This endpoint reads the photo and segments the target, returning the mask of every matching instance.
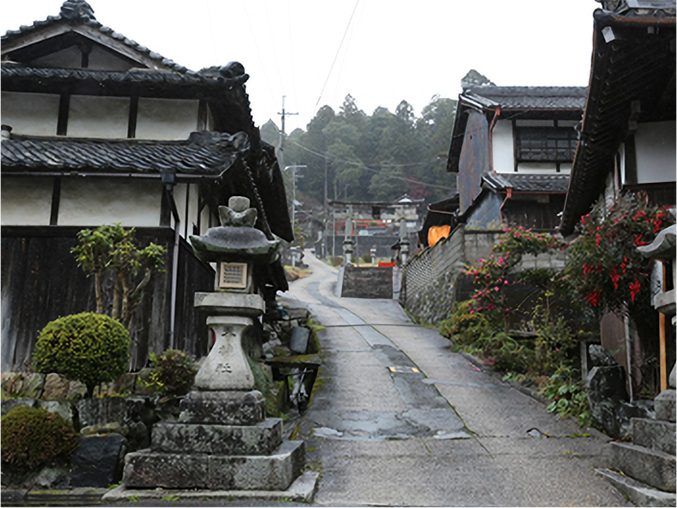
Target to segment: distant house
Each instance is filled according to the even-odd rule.
[[[447,166],[447,170],[457,174],[457,185],[459,196],[459,216],[469,229],[499,229],[506,226],[518,226],[541,230],[554,230],[559,223],[558,213],[562,210],[578,136],[575,127],[580,121],[586,93],[585,87],[507,87],[485,85],[466,87],[459,97]]]
[[[66,0],[59,14],[5,34],[2,40],[2,371],[20,368],[29,358],[39,329],[58,316],[94,309],[93,287],[70,254],[78,230],[114,223],[136,228],[138,239],[166,247],[165,272],[155,283],[151,295],[141,305],[133,322],[132,367],[142,368],[149,354],[173,347],[201,356],[207,352],[205,320],[193,311],[193,292],[213,289],[213,268],[195,258],[187,238],[218,224],[217,208],[234,195],[246,195],[258,210],[258,227],[271,238],[293,239],[282,178],[272,147],[263,143],[253,122],[245,86],[248,76],[239,63],[192,72],[99,23],[85,0]],[[278,289],[288,288],[279,262],[259,274],[258,285],[270,300]]]
[[[519,227],[553,232],[559,223],[578,136],[576,128],[581,119],[586,93],[585,87],[508,87],[464,82],[457,106],[446,170],[457,174],[457,195],[430,205],[418,237],[421,246],[430,247],[414,255],[404,271],[400,299],[409,312],[424,321],[435,323],[447,318],[451,303],[469,298],[472,291],[470,284],[461,274],[466,265],[472,265],[490,253],[504,227]],[[560,268],[563,264],[563,256],[559,253],[553,256],[541,256],[528,262],[537,267]]]
[[[602,198],[610,199],[623,192],[644,192],[652,204],[674,207],[676,178],[675,69],[675,2],[657,0],[653,2],[602,2],[604,8],[594,12],[593,53],[589,88],[583,118],[579,145],[576,152],[560,228],[561,234],[571,236],[581,217],[589,212],[595,202]],[[627,323],[613,315],[608,315],[602,320],[601,333],[602,344],[614,353],[618,362],[627,368],[630,355],[635,368],[642,360],[642,346],[638,340],[630,353],[626,346]],[[667,350],[674,364],[674,339]],[[633,372],[636,381],[640,374],[636,367]]]

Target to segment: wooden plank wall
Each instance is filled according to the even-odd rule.
[[[77,227],[50,226],[46,227],[2,227],[2,371],[18,370],[29,360],[39,332],[49,321],[65,315],[95,310],[95,302],[93,280],[87,277],[76,264],[71,250],[76,244]],[[139,306],[131,327],[132,341],[130,370],[138,370],[146,364],[149,352],[163,352],[170,344],[169,327],[171,289],[173,230],[169,228],[137,228],[137,238],[142,245],[153,242],[166,248],[165,271],[154,280],[147,295]],[[189,245],[181,238],[179,253],[179,272],[177,292],[176,347],[199,357],[207,353],[207,328],[203,318],[193,309],[193,295],[195,291],[209,291],[213,289],[214,272],[211,268],[195,258]]]

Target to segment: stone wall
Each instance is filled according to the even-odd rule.
[[[480,258],[489,256],[493,247],[502,231],[492,230],[470,230],[461,225],[453,231],[449,238],[442,240],[432,247],[419,252],[408,262],[403,272],[400,302],[413,318],[423,323],[437,324],[447,318],[452,304],[469,298],[472,293],[472,281],[461,273],[466,266],[476,264]],[[558,252],[554,254],[544,254],[537,256],[526,255],[518,268],[545,268],[562,269],[566,258],[565,252]]]
[[[339,272],[339,283],[336,285],[340,292],[338,296],[344,297],[365,298],[378,298],[393,299],[393,272],[392,267],[356,267],[352,265],[344,265]]]

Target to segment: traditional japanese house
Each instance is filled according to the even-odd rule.
[[[652,204],[675,207],[676,130],[675,116],[675,1],[657,1],[653,2],[633,1],[619,2],[602,1],[603,8],[594,12],[593,53],[589,87],[579,142],[574,161],[560,228],[564,237],[573,235],[575,227],[600,198],[609,199],[624,192],[643,192]],[[617,361],[626,367],[632,363],[634,368],[627,370],[636,383],[640,377],[639,365],[643,347],[639,340],[633,340],[632,351],[625,346],[629,334],[625,320],[609,314],[602,320],[601,333],[602,344],[615,354]],[[674,364],[674,339],[669,353]]]
[[[554,230],[559,223],[558,213],[562,210],[571,167],[578,136],[575,127],[580,120],[586,92],[585,87],[505,87],[489,85],[467,86],[459,96],[448,161],[447,170],[458,174],[459,215],[468,227],[479,229],[499,229],[503,226],[518,226],[541,230]]]
[[[150,353],[173,347],[201,357],[208,349],[205,321],[193,309],[193,292],[214,289],[214,269],[195,258],[187,238],[219,223],[217,208],[234,195],[245,195],[258,210],[257,226],[270,238],[293,239],[282,178],[272,147],[263,143],[253,122],[245,86],[248,76],[239,62],[194,72],[167,59],[101,24],[85,0],[66,0],[57,15],[4,34],[2,42],[2,371],[17,369],[28,361],[39,330],[49,321],[63,315],[94,309],[93,284],[76,265],[72,252],[78,230],[116,223],[135,228],[141,243],[154,242],[166,248],[165,270],[137,311],[132,326],[132,368],[141,368]],[[277,290],[288,288],[279,261],[258,275],[258,286],[271,300]]]

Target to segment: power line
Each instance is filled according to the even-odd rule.
[[[335,56],[332,63],[326,79],[321,90],[320,94],[314,107],[314,111],[317,111],[318,104],[319,104],[326,86],[328,82],[335,64],[337,60],[339,54],[342,47],[356,11],[360,0],[356,0],[356,2],[352,12],[340,43]]]
[[[369,165],[359,162],[346,160],[320,153],[306,147],[293,140],[290,141],[302,149],[307,151],[326,160],[329,160],[341,162],[348,164],[362,167],[365,170],[377,174],[381,172],[376,169],[371,169],[371,166],[379,167],[376,165]],[[432,187],[451,191],[456,189],[448,187],[431,184],[408,178],[395,176],[396,175],[389,175],[389,178],[400,180],[426,187]],[[394,164],[381,164],[382,167],[394,167],[412,165],[422,165],[434,163],[438,159],[434,159],[426,162],[421,162],[404,165]]]

